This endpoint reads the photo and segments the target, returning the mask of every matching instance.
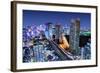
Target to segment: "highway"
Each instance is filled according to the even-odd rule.
[[[50,44],[56,52],[58,56],[59,56],[62,61],[65,60],[74,60],[74,58],[72,54],[68,52],[64,49],[59,47],[58,44],[57,44],[53,41],[52,40],[48,40]]]

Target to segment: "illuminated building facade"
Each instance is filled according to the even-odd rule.
[[[79,55],[80,51],[79,46],[79,40],[80,36],[79,38],[80,30],[80,19],[76,19],[71,21],[70,30],[70,34],[69,39],[70,47],[72,51],[73,54],[75,55]]]

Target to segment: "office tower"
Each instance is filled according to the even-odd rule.
[[[64,27],[63,29],[63,33],[66,35],[69,35],[69,27]]]
[[[73,54],[77,56],[78,56],[80,52],[79,45],[79,40],[80,36],[79,38],[80,30],[80,19],[74,19],[76,20],[71,20],[70,31],[69,41],[70,45],[70,49],[71,49]]]
[[[59,43],[59,39],[62,33],[62,28],[60,24],[56,24],[55,27],[55,38],[57,43]]]
[[[45,35],[47,39],[51,39],[52,35],[52,23],[48,22],[47,24],[46,22],[46,26]]]

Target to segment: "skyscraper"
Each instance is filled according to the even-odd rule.
[[[45,34],[47,39],[51,39],[52,35],[52,24],[53,23],[49,22],[47,23],[46,24],[46,29]]]
[[[79,40],[80,36],[79,38],[80,28],[80,19],[74,19],[76,20],[71,20],[70,31],[69,41],[71,50],[73,51],[71,52],[75,55],[79,55],[80,51],[79,46]]]
[[[66,35],[69,35],[69,27],[64,27],[63,29],[63,33]]]
[[[56,24],[55,27],[55,38],[57,43],[59,43],[59,39],[62,33],[62,26],[60,24]]]

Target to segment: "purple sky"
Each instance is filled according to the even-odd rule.
[[[81,13],[67,12],[62,12],[48,11],[41,11],[27,10],[23,10],[23,24],[25,28],[26,26],[34,24],[37,25],[46,24],[44,23],[50,22],[54,24],[59,23],[63,25],[64,26],[65,26],[69,27],[71,19],[73,19],[80,18],[80,22],[81,26],[80,24],[81,28],[87,27],[85,28],[90,28],[91,24],[91,14],[89,13]]]

